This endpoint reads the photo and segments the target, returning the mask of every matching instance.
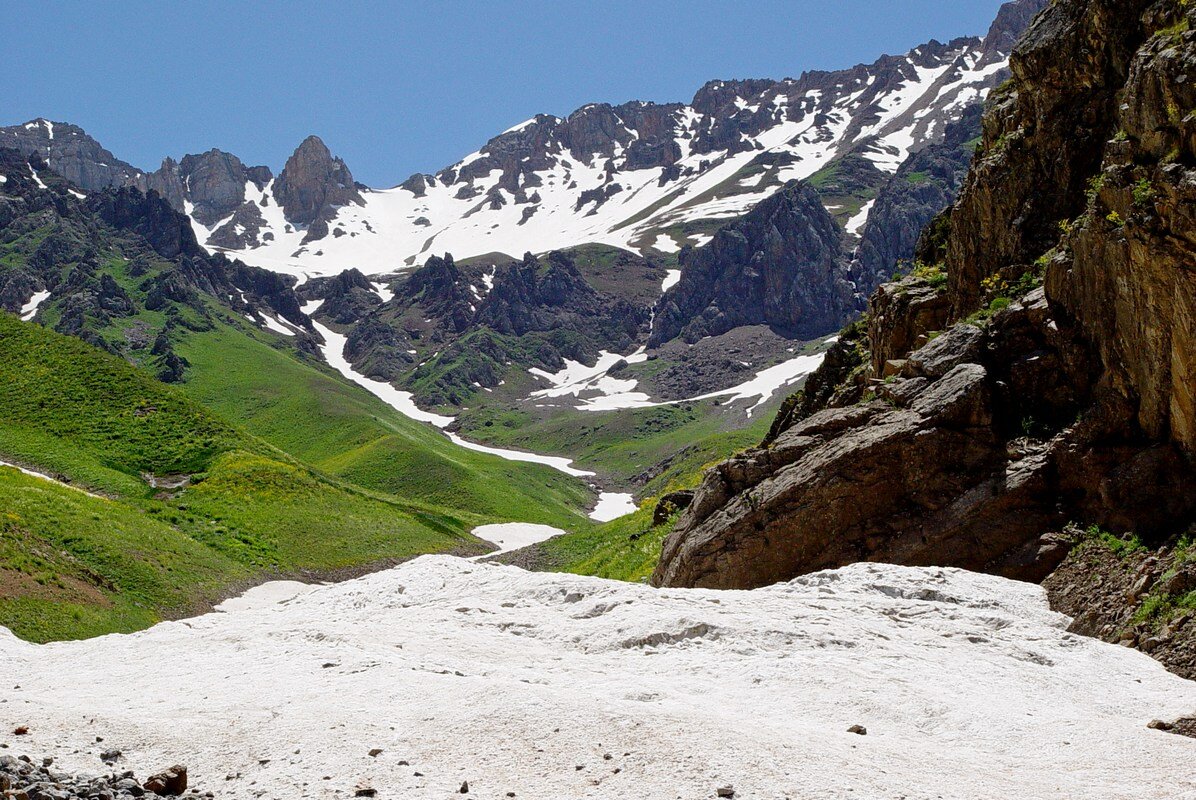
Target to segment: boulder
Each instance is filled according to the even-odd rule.
[[[143,785],[144,790],[159,796],[177,796],[183,794],[188,786],[188,778],[187,767],[183,765],[175,765],[150,777]]]

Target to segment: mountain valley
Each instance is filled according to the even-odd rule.
[[[0,686],[0,796],[8,800],[114,800],[132,797],[841,798],[1196,798],[1196,176],[1196,7],[1186,0],[1015,0],[1002,4],[985,36],[935,41],[846,70],[706,82],[688,102],[588,103],[565,117],[537,113],[446,168],[371,188],[318,135],[307,136],[278,170],[214,149],[135,168],[75,124],[41,118],[0,128]]]

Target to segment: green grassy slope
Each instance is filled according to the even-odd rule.
[[[556,537],[536,545],[527,553],[521,553],[514,557],[501,557],[500,560],[511,561],[539,571],[565,572],[626,581],[645,581],[651,574],[659,559],[663,540],[671,528],[671,523],[654,527],[652,523],[653,509],[649,506],[634,514],[625,516],[587,531],[579,531]]]
[[[0,466],[0,622],[21,637],[36,641],[82,637],[146,627],[165,616],[176,616],[199,610],[226,586],[249,577],[251,570],[133,505],[94,497]]]
[[[0,313],[0,452],[61,472],[96,489],[122,494],[146,493],[141,472],[160,474],[202,472],[215,455],[236,448],[266,452],[269,448],[238,431],[184,395],[165,386],[147,374],[72,337],[63,336]]]
[[[1,585],[0,622],[33,639],[57,638],[136,628],[172,614],[198,607],[232,581],[258,576],[344,570],[427,552],[480,548],[467,531],[491,517],[465,512],[458,513],[358,487],[309,467],[264,441],[228,423],[175,388],[161,384],[128,363],[73,339],[0,313],[0,457],[57,473],[66,481],[112,495],[112,499],[95,498],[5,469],[0,505],[5,527],[0,553]],[[146,473],[185,473],[193,479],[190,488],[162,493],[141,478]]]
[[[302,363],[286,350],[273,348],[256,339],[219,326],[211,331],[181,333],[175,347],[192,365],[183,391],[255,435],[324,472],[369,489],[462,510],[490,520],[516,520],[570,527],[588,524],[581,510],[592,504],[592,493],[584,483],[545,466],[514,462],[460,448],[430,426],[410,420],[360,387],[350,384],[320,365]]]
[[[761,441],[773,419],[772,407],[765,413],[758,412],[749,426],[731,431],[711,431],[682,448],[638,493],[642,498],[639,512],[585,529],[576,529],[516,553],[503,556],[499,560],[539,571],[557,571],[627,581],[646,581],[659,561],[662,544],[676,520],[676,516],[662,525],[653,525],[654,510],[660,497],[669,491],[697,487],[706,468]],[[622,464],[625,469],[629,458],[636,459],[661,447],[672,453],[686,435],[700,431],[712,419],[699,417],[686,422],[683,407],[670,416],[681,422],[672,428],[659,428],[661,418],[650,415],[639,417],[638,427],[626,428],[631,419],[624,415],[588,415],[607,420],[593,423],[595,427],[587,432],[592,464]]]
[[[779,400],[756,411],[752,419],[738,415],[731,421],[719,415],[715,399],[674,405],[612,412],[593,412],[560,409],[549,419],[536,419],[529,412],[483,409],[468,416],[464,430],[472,438],[492,444],[549,453],[567,453],[577,458],[577,465],[609,477],[610,484],[631,487],[631,479],[661,465],[660,470],[635,488],[644,497],[683,487],[703,467],[759,442],[767,431]]]

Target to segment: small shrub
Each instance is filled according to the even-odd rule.
[[[1150,204],[1153,200],[1155,196],[1155,190],[1152,183],[1149,178],[1144,177],[1135,184],[1133,191],[1134,204],[1137,206],[1145,206]]]
[[[998,274],[994,274],[982,280],[981,285],[982,292],[986,295],[1000,295],[1005,293],[1008,289],[1008,283]]]
[[[1044,269],[1040,269],[1035,272],[1027,272],[1022,275],[1017,282],[1010,287],[1010,296],[1021,296],[1034,289],[1042,286]]]
[[[942,263],[931,265],[927,265],[917,261],[910,274],[916,278],[923,280],[933,288],[938,289],[945,287],[948,282],[948,276]]]
[[[1122,558],[1135,553],[1144,552],[1146,548],[1139,537],[1135,534],[1131,533],[1124,536],[1119,536],[1096,525],[1092,525],[1083,531],[1082,538],[1086,542],[1093,542],[1102,545],[1110,550],[1117,557]]]

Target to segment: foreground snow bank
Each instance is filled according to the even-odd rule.
[[[1196,798],[1196,741],[1145,728],[1152,718],[1170,719],[1196,711],[1196,685],[1176,678],[1138,652],[1071,635],[1035,586],[954,570],[858,565],[751,592],[670,590],[425,556],[385,572],[269,602],[268,596],[185,622],[165,623],[139,634],[41,646],[20,642],[0,630],[0,730],[29,725],[19,747],[68,769],[102,770],[98,750],[115,746],[125,754],[117,768],[145,770],[183,761],[197,784],[217,788],[222,797],[346,797],[364,781],[389,798],[449,797],[467,780],[471,796],[489,798],[704,798],[730,783],[739,798]],[[846,732],[854,724],[867,726],[866,737]]]

